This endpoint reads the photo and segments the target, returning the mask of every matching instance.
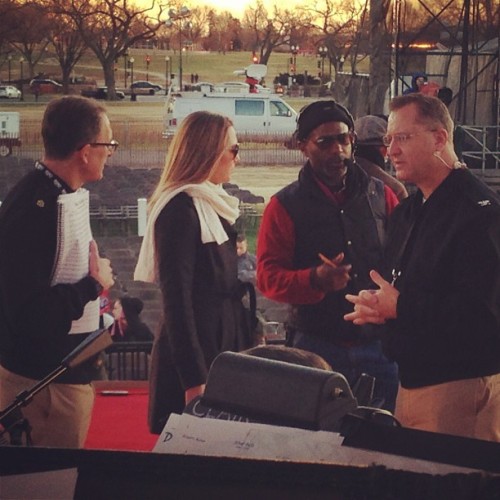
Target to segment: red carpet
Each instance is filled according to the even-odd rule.
[[[147,425],[148,385],[148,381],[96,381],[94,384],[96,388],[96,399],[91,424],[85,445],[85,449],[105,449],[143,451],[151,451],[158,439],[157,435],[150,434]],[[107,390],[128,390],[128,395],[103,395],[102,392]]]

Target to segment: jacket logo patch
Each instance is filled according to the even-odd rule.
[[[489,206],[491,205],[491,201],[487,199],[488,200],[482,200],[477,202],[478,205],[482,207]]]

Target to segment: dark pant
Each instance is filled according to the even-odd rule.
[[[352,388],[363,372],[375,378],[374,399],[382,402],[381,407],[389,411],[394,412],[399,381],[398,376],[398,369],[396,363],[389,361],[382,352],[381,342],[377,340],[359,346],[349,347],[343,347],[321,339],[300,332],[296,332],[293,339],[293,346],[305,350],[316,353],[325,359],[332,367],[334,371],[343,374]]]

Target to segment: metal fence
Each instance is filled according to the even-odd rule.
[[[109,380],[148,380],[149,372],[150,355],[152,347],[152,342],[116,342],[106,349],[105,354],[105,366]]]
[[[162,136],[163,126],[161,121],[148,122],[120,121],[113,121],[114,136],[121,145],[109,161],[109,165],[125,166],[132,168],[163,168],[169,140]],[[242,165],[262,166],[281,165],[299,165],[303,163],[303,155],[299,150],[290,148],[286,146],[290,139],[290,134],[276,134],[272,136],[264,136],[257,133],[250,134],[239,134],[238,139],[240,143],[240,159]],[[500,126],[462,126],[465,132],[463,155],[466,162],[470,162],[471,166],[475,168],[488,169],[500,169]],[[22,121],[20,137],[22,145],[18,148],[13,148],[13,155],[23,158],[38,158],[42,153],[42,142],[40,132],[40,122],[34,121]]]
[[[472,163],[472,166],[480,167],[483,171],[486,169],[500,169],[500,126],[462,126],[464,133],[464,149],[462,153],[466,163]]]
[[[162,136],[163,128],[162,123],[157,121],[153,122],[113,121],[113,128],[114,136],[120,144],[119,148],[109,161],[109,165],[124,166],[131,168],[163,168],[169,140]],[[238,138],[241,146],[240,152],[241,165],[280,165],[299,164],[303,163],[303,156],[299,150],[286,148],[285,144],[290,138],[290,134],[278,134],[271,136],[263,136],[256,133],[252,134],[240,134]],[[23,158],[31,159],[40,157],[43,151],[40,130],[40,121],[25,121],[21,123],[20,139],[22,145],[18,148],[14,148],[13,155]]]

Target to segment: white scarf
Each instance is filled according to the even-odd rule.
[[[239,199],[226,193],[221,185],[216,185],[208,181],[198,184],[189,184],[174,188],[167,189],[160,197],[153,207],[149,215],[146,228],[133,278],[139,281],[156,282],[156,266],[154,232],[156,220],[159,215],[168,202],[181,192],[185,192],[192,197],[200,222],[202,243],[216,242],[220,245],[229,239],[218,216],[227,220],[230,224],[234,224],[239,215]]]

